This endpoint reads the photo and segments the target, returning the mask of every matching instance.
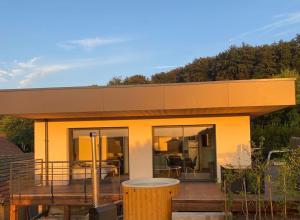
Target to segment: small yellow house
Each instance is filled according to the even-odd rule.
[[[91,86],[87,87],[24,89],[0,90],[0,114],[35,119],[35,131],[34,150],[35,158],[45,161],[67,161],[77,165],[82,163],[77,163],[91,160],[91,153],[90,132],[96,132],[98,149],[97,156],[99,160],[106,161],[106,165],[110,165],[109,169],[114,169],[114,160],[119,163],[119,174],[125,179],[146,178],[156,176],[171,176],[187,181],[220,181],[220,166],[230,164],[234,166],[246,167],[251,165],[250,132],[250,118],[258,116],[295,105],[295,79],[269,79],[225,81],[173,84],[136,85],[107,87]],[[80,173],[74,173],[72,178],[79,178]]]

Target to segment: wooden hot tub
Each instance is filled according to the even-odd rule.
[[[151,178],[147,179],[129,180],[122,183],[123,195],[124,220],[171,220],[171,198],[178,193],[179,189],[179,180],[175,179],[165,178]]]

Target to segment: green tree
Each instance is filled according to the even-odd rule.
[[[146,76],[141,75],[137,74],[138,75],[132,75],[134,76],[127,77],[123,80],[123,84],[127,85],[134,84],[147,84],[151,82]]]
[[[162,73],[158,73],[151,76],[151,83],[175,83],[177,82],[176,77],[176,73],[174,72],[170,72],[164,73],[166,72],[160,72]]]
[[[153,74],[149,80],[146,76],[138,75],[133,76],[123,79],[120,77],[113,78],[108,85],[131,84],[158,83],[198,82],[203,81],[228,80],[250,79],[257,78],[296,77],[297,81],[296,87],[297,91],[297,106],[295,107],[286,109],[251,120],[251,128],[252,140],[258,141],[261,136],[266,138],[264,146],[263,153],[265,156],[269,150],[284,147],[289,145],[290,136],[300,136],[300,86],[298,73],[300,73],[300,35],[298,35],[290,41],[281,41],[268,45],[252,46],[244,43],[240,46],[232,46],[228,49],[216,55],[217,56],[199,58],[188,64],[170,71]]]
[[[1,128],[0,126],[1,131],[5,133],[7,136],[8,140],[14,143],[24,152],[32,152],[33,150],[33,129],[33,120],[17,118],[8,116],[4,116],[6,117],[2,117],[1,122]]]
[[[108,83],[109,86],[122,85],[123,84],[123,80],[121,76],[117,76],[119,77],[113,77]]]
[[[108,85],[112,86],[117,85],[125,85],[142,84],[146,84],[151,83],[151,80],[150,80],[145,76],[137,74],[137,75],[130,76],[123,79],[121,76],[115,77],[112,78],[108,83]]]
[[[265,158],[270,150],[285,148],[290,145],[290,140],[292,136],[300,136],[300,116],[299,112],[300,94],[300,90],[299,75],[296,70],[284,69],[280,73],[276,75],[272,75],[271,78],[296,78],[296,100],[297,106],[289,108],[253,119],[251,129],[252,139],[255,143],[261,137],[265,137],[265,141],[263,151]]]

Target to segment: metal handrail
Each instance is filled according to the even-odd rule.
[[[81,194],[83,197],[86,204],[91,194],[90,189],[91,185],[90,183],[92,173],[92,169],[90,165],[92,162],[91,160],[75,161],[49,161],[47,166],[45,161],[40,159],[38,160],[29,160],[12,162],[10,165],[10,193],[11,199],[17,198],[21,199],[23,195],[30,193],[35,194],[39,191],[39,194],[51,195],[52,202],[54,202],[55,196],[59,194]],[[97,168],[100,178],[100,186],[106,182],[107,180],[112,182],[111,187],[111,192],[105,192],[105,190],[100,192],[100,196],[107,194],[117,194],[120,196],[120,160],[103,160],[101,161],[97,160]],[[63,186],[70,186],[67,189]],[[44,169],[48,167],[48,172]]]

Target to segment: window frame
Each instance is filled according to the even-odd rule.
[[[160,125],[152,126],[152,155],[151,159],[152,163],[152,175],[154,178],[154,151],[154,129],[157,128],[166,128],[181,127],[182,129],[182,138],[184,141],[184,127],[207,127],[209,126],[213,128],[214,130],[214,134],[213,141],[215,146],[214,155],[215,160],[214,163],[214,172],[215,176],[211,179],[205,180],[206,181],[216,182],[217,174],[217,132],[217,128],[216,124],[175,124],[173,125]],[[198,180],[192,179],[190,180],[186,179],[183,179],[180,181],[200,182],[204,180]]]
[[[73,131],[76,130],[98,130],[99,137],[100,139],[100,134],[101,130],[108,129],[127,129],[127,134],[128,144],[127,148],[128,152],[128,175],[130,175],[130,148],[129,131],[129,127],[127,126],[119,126],[121,127],[114,126],[112,127],[106,126],[104,127],[73,127],[68,129],[69,131],[69,145],[68,143],[69,149],[69,163],[72,164],[73,164],[74,160],[73,155],[74,148],[73,143]],[[97,147],[100,147],[100,143],[99,141],[99,146]]]

